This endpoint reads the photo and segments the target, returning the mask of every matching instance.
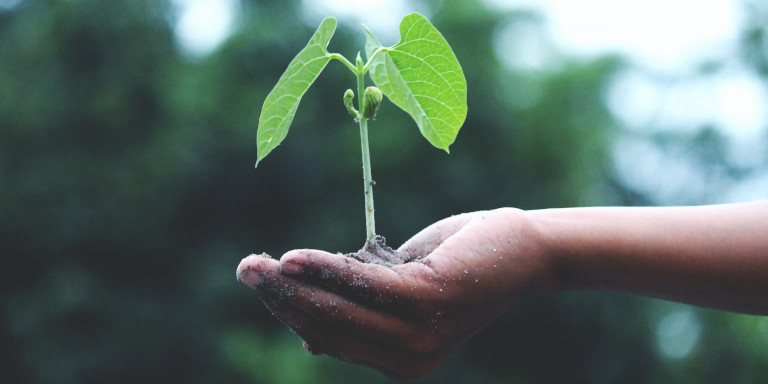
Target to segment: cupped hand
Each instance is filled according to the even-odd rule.
[[[255,289],[272,312],[305,341],[305,347],[312,353],[329,355],[342,360],[375,368],[396,379],[419,378],[430,373],[463,342],[503,311],[520,296],[551,287],[553,283],[551,263],[535,225],[523,211],[508,208],[453,216],[431,225],[406,242],[398,251],[410,254],[415,261],[390,267],[363,263],[345,256],[316,250],[296,250],[287,253],[278,261],[265,256],[248,256],[238,266],[238,279]]]

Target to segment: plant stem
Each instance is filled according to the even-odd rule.
[[[375,227],[373,190],[374,181],[372,180],[370,155],[368,137],[367,119],[362,116],[363,107],[364,79],[365,72],[360,69],[357,73],[358,93],[358,110],[360,111],[359,124],[360,130],[364,183],[365,209],[367,237],[366,240],[367,245],[371,245],[375,244],[375,236],[376,238]],[[361,64],[358,60],[358,67]]]
[[[353,73],[357,73],[358,72],[358,68],[357,68],[343,56],[337,53],[331,53],[327,56],[331,59],[335,59],[340,61],[341,62],[350,69]]]

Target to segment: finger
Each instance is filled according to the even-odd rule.
[[[289,278],[284,284],[293,286],[290,288],[291,296],[282,298],[285,302],[313,317],[317,321],[337,329],[342,330],[347,334],[384,343],[402,345],[418,350],[427,350],[436,348],[442,332],[438,331],[434,321],[435,317],[423,318],[410,314],[412,318],[406,318],[357,303],[335,293],[324,290],[312,285],[307,285]]]
[[[311,337],[315,342],[322,341],[326,332],[320,331],[330,328],[328,322],[319,320],[291,303],[297,297],[314,297],[316,292],[306,292],[310,289],[321,290],[311,287],[307,287],[301,291],[300,283],[293,279],[280,275],[279,270],[279,263],[265,255],[252,255],[242,260],[237,269],[237,279],[254,289],[270,312],[293,331],[303,338]]]
[[[401,344],[420,348],[431,343],[437,335],[421,323],[406,321],[392,314],[375,310],[351,301],[337,294],[286,276],[279,274],[277,261],[262,255],[247,257],[238,268],[238,275],[241,280],[255,289],[266,305],[282,301],[311,316],[316,322],[342,329],[353,335],[382,342]]]
[[[313,354],[324,354],[356,364],[372,367],[395,379],[420,378],[433,371],[452,349],[433,347],[436,343],[427,339],[420,344],[411,342],[419,338],[414,335],[435,335],[427,330],[415,333],[401,331],[409,326],[388,316],[382,320],[373,318],[375,312],[357,306],[330,292],[325,291],[279,274],[279,263],[266,255],[252,255],[242,260],[237,269],[238,280],[254,288],[272,314],[303,339]],[[345,313],[352,322],[339,322],[331,319],[343,319]],[[330,300],[336,300],[335,310],[334,306]],[[408,338],[407,333],[415,336]]]
[[[276,292],[262,289],[267,285],[262,284],[256,288],[269,310],[281,321],[304,340],[308,350],[314,354],[323,354],[352,363],[371,367],[380,371],[395,379],[400,379],[421,377],[432,371],[448,353],[441,350],[422,351],[403,345],[356,336],[346,328],[332,325],[318,321],[311,315],[293,305],[294,301],[289,298],[304,296],[299,292],[287,299]]]
[[[444,219],[433,224],[424,229],[412,237],[401,246],[397,251],[410,255],[410,259],[414,260],[423,258],[430,254],[444,242],[448,238],[461,229],[472,217],[473,213],[465,213]]]
[[[439,349],[426,352],[417,351],[406,347],[378,342],[363,338],[354,337],[340,329],[319,327],[311,329],[305,328],[301,332],[297,332],[304,340],[307,348],[311,353],[327,355],[347,362],[371,367],[384,373],[391,378],[400,380],[424,377],[435,369],[443,359],[455,349],[454,345]]]
[[[307,342],[312,353],[329,355],[352,363],[369,366],[382,372],[395,379],[415,378],[422,377],[433,370],[453,349],[440,342],[439,335],[429,330],[402,331],[412,326],[396,320],[390,314],[380,318],[372,317],[375,312],[352,303],[347,307],[348,302],[334,294],[279,274],[279,263],[265,255],[253,255],[243,260],[237,270],[238,278],[249,286],[253,287],[273,314]],[[334,306],[331,300],[336,300],[336,309],[341,302],[341,310],[328,310]],[[339,321],[342,312],[347,315],[347,321]]]
[[[423,289],[428,286],[428,279],[431,274],[429,267],[421,263],[408,263],[391,268],[376,264],[364,263],[346,256],[313,250],[296,250],[287,253],[280,259],[280,270],[283,275],[295,277],[321,286],[353,300],[377,308],[400,307],[405,304],[415,302]]]
[[[346,361],[353,364],[368,366],[383,373],[392,379],[397,380],[402,380],[406,378],[403,376],[388,368],[376,363],[370,362],[359,361],[353,358]],[[305,341],[303,341],[303,347],[310,353],[316,356],[329,356],[324,353],[313,347]]]
[[[236,276],[239,281],[253,288],[261,284],[263,278],[270,273],[275,275],[278,270],[279,264],[277,260],[272,259],[269,255],[263,253],[258,255],[253,254],[243,259],[239,264],[236,270]]]
[[[358,342],[353,341],[347,336],[341,336],[326,325],[317,321],[311,316],[299,309],[276,297],[268,295],[264,302],[267,307],[277,318],[303,340],[305,349],[314,355],[327,355],[350,363],[367,366],[377,370],[394,379],[403,379],[403,375],[377,361],[381,358],[368,353],[365,359],[361,357],[359,345],[372,343],[370,341]],[[329,344],[335,348],[328,348]]]

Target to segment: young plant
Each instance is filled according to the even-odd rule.
[[[375,115],[384,95],[413,118],[423,136],[434,146],[449,153],[449,147],[454,141],[465,119],[467,111],[466,94],[467,90],[465,77],[454,53],[444,38],[424,16],[415,13],[404,17],[400,25],[401,41],[392,47],[384,47],[367,28],[365,50],[367,61],[363,62],[359,52],[354,64],[339,54],[327,52],[327,47],[336,29],[336,21],[333,17],[324,19],[308,43],[290,63],[274,88],[266,97],[259,120],[257,135],[257,145],[258,155],[256,165],[284,140],[302,97],[332,58],[340,61],[355,75],[357,82],[357,109],[353,107],[354,92],[350,89],[344,93],[343,102],[348,111],[359,125],[361,139],[367,236],[365,246],[374,246],[376,239],[374,213],[373,184],[368,138],[368,121]],[[365,74],[369,74],[375,86],[365,88]]]

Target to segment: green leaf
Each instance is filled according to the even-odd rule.
[[[462,69],[454,53],[444,38],[424,16],[415,13],[407,16],[402,20],[400,27],[401,41],[393,47],[386,48],[373,58],[370,68],[371,77],[378,88],[396,105],[408,113],[416,122],[423,136],[433,145],[448,152],[466,118],[467,110],[467,85]],[[367,28],[366,54],[369,60],[377,50],[383,47]]]
[[[308,43],[289,64],[286,70],[266,98],[260,115],[257,133],[257,148],[258,156],[256,165],[284,140],[302,97],[322,71],[330,60],[327,46],[335,31],[337,22],[334,18],[326,18],[322,22]]]

